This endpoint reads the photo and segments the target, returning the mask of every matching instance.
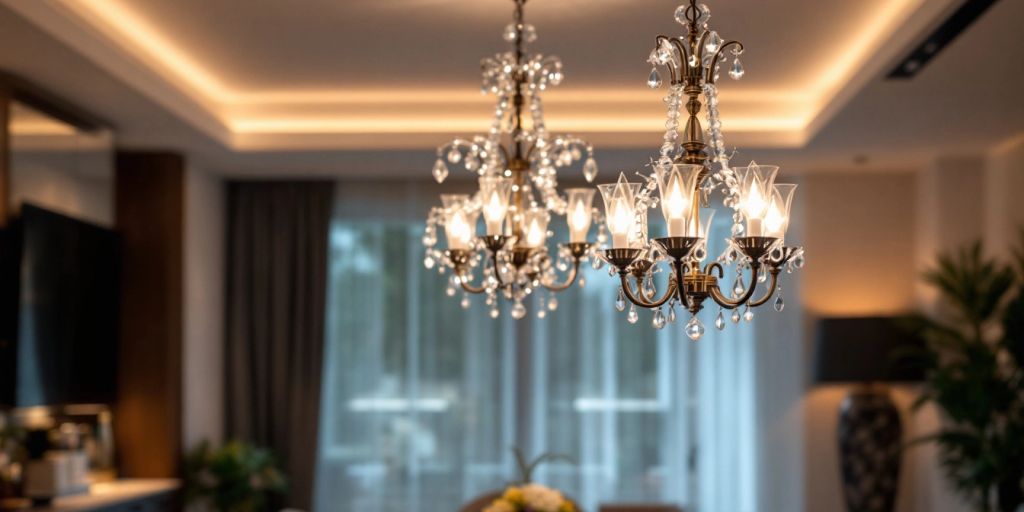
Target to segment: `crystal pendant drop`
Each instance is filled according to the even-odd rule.
[[[524,318],[526,315],[526,309],[522,302],[517,301],[514,305],[511,311],[512,317],[517,320]]]
[[[631,324],[636,324],[639,319],[638,314],[636,310],[635,305],[631,305],[630,310],[627,316],[627,321]]]
[[[447,154],[447,158],[450,163],[456,164],[461,161],[462,155],[456,148],[452,148]]]
[[[715,326],[719,331],[724,330],[726,323],[723,312],[720,310],[715,320]]]
[[[460,304],[463,309],[469,309],[471,305],[471,302],[469,296],[464,294]]]
[[[547,305],[548,310],[552,311],[556,311],[559,305],[558,301],[556,297],[552,296],[553,297],[550,297],[548,302]]]
[[[438,158],[432,171],[432,175],[439,184],[444,182],[448,175],[449,171],[446,165],[442,159]]]
[[[495,307],[491,309],[489,314],[492,319],[496,319],[500,317],[500,312],[498,308]]]
[[[668,321],[671,323],[675,323],[677,319],[676,310],[675,311],[675,306],[673,303],[670,307],[668,317]]]
[[[680,24],[685,26],[689,24],[689,21],[686,16],[686,12],[688,7],[685,5],[680,5],[675,12],[675,20]]]
[[[583,172],[584,176],[588,183],[592,183],[598,174],[599,170],[598,166],[596,162],[593,158],[588,158],[585,163],[583,168]]]
[[[659,308],[653,313],[652,325],[655,329],[660,330],[664,328],[666,324],[666,319],[661,309]]]
[[[626,301],[624,291],[620,288],[615,304],[616,309],[620,312],[624,311],[626,307]]]
[[[657,68],[652,68],[651,73],[647,82],[648,87],[652,89],[656,89],[660,88],[662,84],[662,80]]]
[[[735,58],[732,66],[729,72],[729,76],[734,80],[738,80],[744,76],[745,71],[739,58]]]
[[[753,320],[754,314],[752,310],[747,306],[743,315],[743,319],[747,322],[751,322]]]
[[[737,324],[739,323],[741,319],[741,315],[738,309],[734,309],[732,313],[731,318],[732,323]]]
[[[546,317],[547,313],[546,309],[541,308],[537,311],[537,315],[536,315],[538,319],[543,319]]]
[[[742,278],[738,277],[734,283],[733,288],[733,293],[734,297],[738,297],[742,296],[745,291],[745,287]]]
[[[716,31],[712,31],[706,41],[705,45],[705,49],[709,52],[713,53],[718,51],[722,43],[722,39]]]
[[[700,339],[705,333],[705,328],[695,315],[693,316],[686,326],[685,330],[687,335],[691,340],[696,341]]]
[[[456,290],[453,286],[449,285],[446,289],[446,295],[450,297],[452,297],[456,295]]]
[[[699,9],[699,15],[697,21],[698,25],[702,26],[707,24],[711,17],[710,11],[709,7],[705,4],[700,4]]]
[[[427,255],[424,259],[424,267],[429,270],[434,268],[436,262],[435,261],[432,257],[428,256]]]
[[[777,312],[781,312],[783,311],[785,306],[784,300],[781,295],[775,300],[774,304],[774,308]]]

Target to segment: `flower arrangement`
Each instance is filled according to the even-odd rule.
[[[537,484],[530,484],[508,487],[502,496],[493,502],[484,512],[576,512],[577,509],[573,502],[565,498],[559,491]]]
[[[572,459],[564,455],[554,454],[543,454],[529,462],[518,448],[512,448],[520,474],[520,483],[506,488],[503,495],[486,508],[483,512],[578,512],[576,505],[570,500],[566,498],[558,491],[532,482],[533,473],[540,464],[561,460],[572,463]]]

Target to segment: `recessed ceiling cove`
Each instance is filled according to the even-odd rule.
[[[481,47],[503,52],[505,44],[498,36],[514,5],[506,0],[433,0],[258,2],[243,0],[5,0],[5,4],[100,66],[231,149],[241,151],[303,149],[390,148],[433,148],[447,136],[473,132],[490,117],[492,107],[475,80]],[[749,147],[800,147],[869,80],[882,74],[917,37],[950,9],[954,0],[759,0],[707,1],[721,29],[742,39],[755,49],[744,55],[746,77],[723,92],[723,122],[733,135],[730,142]],[[674,36],[680,27],[670,20],[675,5],[655,0],[531,0],[528,20],[540,33],[535,50],[563,56],[568,80],[545,96],[551,129],[584,136],[600,147],[657,147],[664,122],[658,92],[645,87],[652,31]]]

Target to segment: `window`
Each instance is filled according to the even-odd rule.
[[[700,510],[731,512],[751,511],[753,457],[750,361],[743,356],[752,329],[713,330],[697,345],[686,338],[681,329],[689,314],[677,309],[678,322],[659,332],[650,326],[651,314],[643,310],[638,325],[631,325],[613,308],[618,285],[603,269],[583,271],[587,286],[557,294],[558,310],[539,320],[534,314],[518,322],[506,315],[492,321],[480,297],[474,297],[469,311],[461,309],[459,297],[446,297],[447,277],[424,268],[419,215],[374,217],[350,203],[332,225],[328,322],[317,495],[318,511],[402,512],[452,510],[482,493],[499,489],[516,475],[510,448],[518,445],[529,455],[550,452],[569,454],[577,463],[545,466],[536,476],[539,481],[559,488],[589,510],[610,502],[651,502],[707,505]],[[706,401],[728,405],[702,414],[700,404]],[[530,306],[531,314],[549,297],[545,291]],[[710,325],[715,311],[701,316]]]

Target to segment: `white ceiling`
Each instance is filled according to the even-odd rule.
[[[227,170],[292,169],[314,174],[346,165],[360,175],[372,168],[403,175],[415,165],[422,172],[424,154],[452,134],[470,134],[486,129],[490,100],[478,94],[478,59],[506,48],[499,36],[512,11],[509,0],[308,0],[288,2],[265,0],[0,0],[10,11],[0,9],[0,66],[32,79],[113,121],[123,144],[182,147],[207,164]],[[710,2],[713,28],[746,44],[744,80],[721,83],[727,140],[750,151],[813,164],[847,165],[861,154],[874,162],[902,162],[955,141],[965,145],[993,145],[1024,130],[1022,61],[1024,39],[1014,22],[1024,18],[1024,2],[1003,0],[917,78],[908,82],[881,81],[883,73],[959,2],[952,0],[745,0]],[[655,151],[663,124],[660,94],[643,86],[650,68],[644,61],[656,34],[679,32],[671,17],[676,3],[659,0],[530,0],[526,16],[541,34],[534,50],[561,55],[566,67],[567,83],[547,96],[549,127],[581,133],[603,148],[631,149],[606,158],[613,167]]]

